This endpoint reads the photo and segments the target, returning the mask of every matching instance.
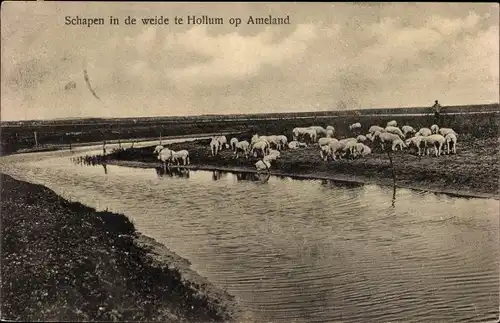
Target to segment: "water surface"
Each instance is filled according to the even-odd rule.
[[[322,180],[296,180],[271,176],[265,184],[253,175],[198,171],[181,174],[163,175],[155,169],[137,169],[108,165],[106,174],[102,166],[75,166],[69,159],[83,153],[60,151],[0,157],[0,169],[17,178],[45,185],[67,198],[98,208],[126,214],[133,220],[138,230],[156,239],[193,263],[192,268],[238,298],[247,322],[477,322],[496,321],[499,307],[499,201],[489,199],[459,198],[398,188],[393,207],[392,189],[373,185],[342,185]],[[101,147],[96,146],[94,151],[82,148],[86,154],[100,153]]]

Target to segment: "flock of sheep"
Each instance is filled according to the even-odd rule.
[[[319,149],[319,154],[324,161],[346,158],[359,158],[370,154],[373,150],[367,145],[371,142],[374,149],[378,144],[383,151],[389,148],[393,151],[402,150],[408,148],[414,148],[418,156],[430,155],[433,148],[435,157],[436,155],[456,153],[457,134],[452,128],[440,128],[436,125],[416,131],[413,127],[406,125],[399,128],[396,121],[392,120],[388,122],[385,128],[377,125],[371,126],[366,135],[361,134],[362,125],[358,122],[349,126],[349,131],[358,136],[341,139],[335,139],[335,129],[332,125],[325,128],[320,126],[298,127],[292,130],[292,139],[289,143],[286,135],[269,135],[261,136],[254,134],[250,142],[233,138],[228,142],[226,136],[216,136],[211,138],[210,145],[211,156],[215,156],[225,149],[232,149],[234,153],[234,158],[254,156],[262,158],[254,164],[258,171],[270,169],[271,163],[279,158],[283,149],[296,149],[313,145],[317,145]],[[155,148],[154,152],[164,165],[174,162],[178,165],[189,165],[189,154],[188,150],[173,151],[160,145]]]

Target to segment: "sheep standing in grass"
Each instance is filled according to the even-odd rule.
[[[425,153],[425,142],[421,140],[424,137],[420,136],[415,136],[411,138],[410,138],[405,141],[406,146],[410,148],[414,146],[417,150],[417,155],[420,156],[423,154],[422,150],[423,148]]]
[[[367,146],[362,143],[356,143],[355,147],[354,148],[353,155],[354,157],[358,157],[365,156],[371,153],[371,149]]]
[[[219,151],[220,143],[216,137],[212,137],[210,143],[211,154],[212,156],[216,156],[217,155]]]
[[[406,138],[409,136],[407,135],[412,135],[416,133],[415,129],[412,127],[408,125],[404,125],[401,129],[404,135],[404,138]]]
[[[431,147],[435,147],[435,155],[436,157],[441,155],[442,150],[443,146],[446,142],[445,137],[439,134],[433,134],[433,135],[422,137],[423,142],[424,141],[427,154],[428,155],[429,155],[429,151]]]
[[[235,144],[235,158],[241,157],[240,156],[240,154],[244,156],[246,157],[244,158],[248,158],[250,143],[249,145],[248,141],[241,141]]]
[[[388,126],[385,128],[386,132],[398,135],[400,138],[404,138],[404,134],[403,133],[398,127],[392,126]]]
[[[457,134],[453,129],[449,128],[440,128],[438,132],[443,136],[445,136],[450,133],[454,133],[456,136]]]
[[[350,141],[346,142],[341,154],[342,157],[354,157],[354,153],[357,142],[358,141]]]
[[[288,143],[288,140],[286,136],[284,135],[280,135],[276,136],[278,137],[279,146],[279,150],[282,150],[286,148]]]
[[[325,138],[320,138],[318,141],[318,143],[320,147],[323,146],[327,145],[331,142],[338,141],[338,140],[334,138],[324,137]]]
[[[219,151],[221,151],[226,148],[229,148],[229,145],[228,145],[226,136],[218,136],[217,139],[219,143]]]
[[[190,163],[189,152],[186,150],[182,150],[178,151],[172,151],[171,156],[171,160],[176,162],[177,165],[180,165],[182,160],[182,164],[185,165],[189,165]]]
[[[304,134],[305,138],[309,138],[309,139],[311,143],[315,143],[317,140],[317,132],[313,129],[308,129],[304,131]]]
[[[326,137],[331,138],[335,137],[334,136],[334,130],[328,129],[326,135]]]
[[[351,138],[347,138],[339,140],[338,141],[344,144],[346,144],[351,141],[357,142],[357,139],[355,138],[349,137]]]
[[[374,134],[378,131],[383,132],[385,132],[385,128],[375,125],[374,125],[369,128],[368,132],[373,135]]]
[[[392,146],[392,150],[395,151],[396,146],[402,146],[404,147],[404,143],[401,145],[402,140],[399,136],[391,133],[385,132],[381,132],[377,131],[374,136],[375,140],[376,141],[380,143],[382,150],[385,150],[385,144],[389,144]]]
[[[325,160],[329,159],[327,158],[330,157],[335,161],[336,159],[337,161],[337,156],[340,160],[342,158],[341,154],[343,149],[346,145],[345,143],[338,141],[337,142],[333,142],[329,144],[328,144],[326,152],[327,152],[326,156],[327,156]]]
[[[362,126],[358,121],[357,123],[355,123],[349,126],[349,130],[353,132],[357,132],[361,130]]]
[[[233,137],[230,141],[230,146],[233,151],[237,150],[236,149],[236,145],[239,141],[238,139]]]
[[[454,154],[456,154],[456,150],[457,138],[456,134],[452,132],[449,132],[445,137],[445,141],[447,148],[447,154],[450,154],[450,145],[451,147],[451,152]]]
[[[291,149],[298,149],[299,146],[299,142],[297,141],[291,141],[290,143],[289,141],[288,148]]]
[[[356,138],[358,142],[362,143],[366,141],[367,139],[367,137],[363,135],[358,135]]]
[[[422,128],[414,135],[417,136],[421,136],[425,137],[431,135],[432,133],[432,131],[428,128]]]
[[[256,156],[261,155],[261,157],[268,155],[270,148],[270,146],[268,142],[264,140],[260,140],[251,145],[251,153],[254,157],[258,157]]]
[[[374,138],[372,133],[367,133],[365,136],[366,138],[372,142],[374,141]]]
[[[430,128],[430,129],[432,133],[433,134],[437,134],[439,130],[439,126],[435,124],[433,124]]]
[[[397,127],[397,122],[394,120],[392,120],[388,122],[386,126],[387,127],[391,126],[393,127]]]

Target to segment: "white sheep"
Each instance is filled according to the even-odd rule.
[[[417,136],[421,136],[425,137],[431,135],[432,133],[432,131],[428,128],[422,128],[414,135]]]
[[[333,138],[334,136],[334,130],[330,129],[327,129],[326,137]]]
[[[156,154],[160,153],[160,150],[161,152],[164,148],[165,147],[161,145],[157,145],[155,148],[153,153]]]
[[[297,149],[299,146],[299,142],[294,140],[294,141],[289,142],[288,144],[288,148],[291,149]]]
[[[371,148],[362,143],[357,143],[355,146],[354,152],[354,156],[356,157],[365,156],[371,153]]]
[[[364,136],[366,136],[366,138],[373,142],[374,140],[373,134],[372,133],[368,133]]]
[[[304,127],[297,127],[293,129],[292,133],[293,141],[298,141],[304,136],[306,131],[309,130],[308,128]]]
[[[397,127],[397,122],[394,120],[392,120],[386,123],[388,124],[385,126],[389,127],[390,126]]]
[[[332,135],[333,133],[334,135],[335,129],[333,126],[329,125],[326,127],[327,133],[328,135],[328,131],[331,131]]]
[[[404,138],[404,134],[403,133],[398,127],[394,126],[388,126],[385,128],[386,132],[387,132],[398,135],[400,138]]]
[[[346,145],[345,143],[338,141],[337,142],[333,142],[328,145],[327,152],[327,157],[330,156],[333,160],[337,160],[337,157],[342,158],[341,154],[343,149]]]
[[[356,131],[361,129],[362,127],[362,125],[358,122],[356,123],[355,123],[349,126],[349,130],[352,131]]]
[[[308,147],[308,144],[303,142],[298,142],[298,147],[300,148],[304,148]]]
[[[378,131],[383,132],[385,132],[385,128],[375,125],[374,125],[369,128],[368,132],[373,135],[374,134]]]
[[[367,155],[372,153],[370,152],[372,152],[370,147],[366,145],[363,145],[363,151],[361,153],[362,156],[366,156]]]
[[[363,135],[358,135],[356,138],[358,142],[362,143],[366,141],[367,139],[367,137]]]
[[[405,141],[406,146],[410,148],[414,146],[417,150],[417,155],[421,157],[422,153],[421,149],[425,149],[425,142],[421,139],[425,138],[421,136],[415,136],[410,138]]]
[[[249,145],[248,141],[241,141],[235,144],[235,158],[237,158],[240,156],[240,152],[246,158],[248,158],[250,143]]]
[[[347,142],[346,142],[344,147],[342,150],[342,157],[349,156],[353,156],[354,158],[354,152],[357,142],[358,141],[349,141]]]
[[[444,137],[442,135],[438,134],[432,134],[432,135],[424,137],[422,137],[423,142],[424,141],[427,154],[428,156],[429,152],[429,148],[433,146],[435,149],[435,156],[440,156],[442,151],[442,148],[446,141]]]
[[[278,136],[279,146],[280,146],[279,149],[282,150],[286,148],[288,143],[288,140],[286,136],[284,135],[278,135],[277,138]]]
[[[380,142],[382,150],[385,150],[385,145],[383,144],[387,143],[392,145],[392,150],[395,151],[396,146],[399,146],[403,147],[405,146],[401,139],[398,135],[386,132],[381,132],[377,131],[374,136],[376,140]]]
[[[276,160],[277,159],[280,158],[281,154],[278,150],[271,149],[270,148],[269,153],[266,157],[270,156],[274,156]]]
[[[338,140],[334,138],[325,137],[318,139],[318,143],[320,147],[323,146],[327,145],[331,142],[338,141]]]
[[[210,143],[211,154],[212,156],[216,156],[218,154],[220,146],[220,143],[217,137],[212,137]]]
[[[453,129],[449,128],[440,128],[438,132],[443,136],[445,136],[450,133],[454,133],[457,136],[458,135]]]
[[[327,133],[327,130],[324,128],[320,126],[310,126],[309,129],[314,130],[316,132],[316,136],[319,137],[321,135],[325,135],[326,137]]]
[[[433,124],[430,128],[430,129],[432,133],[433,134],[437,134],[439,129],[439,126],[435,124]]]
[[[347,144],[349,142],[354,141],[352,142],[357,142],[357,139],[355,138],[349,137],[351,138],[347,138],[339,140],[337,141],[342,143],[344,144]]]
[[[260,160],[255,163],[256,168],[258,171],[269,170],[269,169],[271,166],[271,162],[269,160],[265,159],[261,160]]]
[[[240,141],[237,138],[233,137],[230,141],[230,146],[233,151],[235,151],[236,147],[236,144]]]
[[[226,136],[220,136],[218,137],[217,138],[217,139],[219,143],[219,150],[221,151],[225,148],[229,148],[229,145],[228,145]]]
[[[258,156],[258,152],[260,152],[262,157],[266,156],[269,152],[270,147],[268,142],[264,140],[260,140],[251,145],[251,154],[255,156],[253,157],[257,157]]]
[[[408,125],[404,125],[401,129],[404,135],[404,139],[405,138],[410,134],[415,134],[416,132],[416,130],[412,127]]]
[[[456,150],[457,138],[456,134],[452,132],[449,132],[445,137],[445,142],[447,146],[447,154],[450,154],[450,146],[452,146],[451,148],[451,152],[454,154],[456,154]]]
[[[190,163],[189,152],[186,150],[181,150],[179,151],[172,151],[171,156],[171,160],[176,162],[177,165],[180,165],[181,160],[183,163],[183,165],[189,165]]]

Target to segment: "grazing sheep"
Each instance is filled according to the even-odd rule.
[[[347,143],[346,141],[344,148],[342,149],[341,156],[344,157],[348,156],[353,157],[354,157],[355,153],[354,153],[356,145],[357,145],[357,141],[348,141]]]
[[[316,136],[319,137],[322,135],[326,136],[327,134],[327,130],[324,128],[320,126],[310,126],[309,129],[314,130],[316,132]]]
[[[363,135],[358,135],[356,139],[357,139],[358,142],[362,143],[366,141],[367,139],[367,137]]]
[[[240,156],[240,152],[246,158],[248,158],[250,143],[249,145],[248,141],[241,141],[235,144],[235,158],[237,158]]]
[[[269,143],[266,141],[264,140],[260,140],[251,145],[251,154],[255,157],[257,157],[259,152],[261,153],[261,157],[268,155],[270,147]]]
[[[447,148],[447,154],[450,154],[450,145],[451,147],[451,152],[454,154],[456,154],[456,150],[457,138],[456,134],[452,132],[449,132],[445,137],[445,141]]]
[[[339,140],[338,141],[344,144],[346,144],[351,141],[357,142],[357,139],[355,138],[349,137],[351,138],[347,138]]]
[[[437,134],[439,129],[439,126],[435,124],[433,124],[430,128],[430,129],[432,133],[433,134]]]
[[[217,138],[217,139],[219,143],[219,150],[221,151],[225,148],[229,148],[229,145],[228,145],[226,136],[220,136],[218,137]]]
[[[359,131],[362,127],[362,125],[358,122],[356,123],[355,123],[349,126],[349,130],[352,131]]]
[[[392,120],[388,122],[386,126],[387,127],[391,126],[393,127],[397,127],[397,122],[394,120]]]
[[[386,132],[398,135],[400,138],[404,138],[404,134],[403,133],[398,127],[392,126],[388,126],[385,128]]]
[[[293,141],[297,141],[302,138],[301,137],[305,135],[305,132],[309,129],[305,127],[297,127],[293,129],[292,133]]]
[[[324,137],[325,138],[320,138],[318,141],[318,143],[320,147],[323,146],[327,145],[331,142],[338,141],[338,140],[334,138]]]
[[[406,146],[406,145],[401,138],[398,139],[394,141],[393,140],[392,149],[393,151],[397,151],[397,149],[395,148],[399,147],[401,151],[408,146]]]
[[[425,142],[421,139],[425,138],[421,136],[415,136],[406,140],[405,143],[408,148],[415,147],[417,150],[417,155],[420,156],[422,155],[422,150],[420,149],[425,149]]]
[[[309,137],[311,143],[313,143],[317,141],[317,132],[313,129],[308,129],[304,131],[304,135],[305,137]]]
[[[358,157],[365,156],[371,153],[371,148],[362,143],[357,143],[355,146],[354,152],[354,157]]]
[[[330,129],[328,129],[326,135],[326,137],[331,138],[335,137],[334,136],[334,130]]]
[[[366,138],[373,142],[374,140],[373,134],[372,133],[368,133],[364,136],[366,136]]]
[[[180,165],[181,160],[184,166],[190,164],[189,152],[186,150],[181,150],[179,151],[172,151],[171,156],[170,155],[171,160],[176,162],[177,165]]]
[[[433,135],[422,137],[422,139],[425,143],[425,148],[428,156],[429,152],[429,148],[433,146],[435,149],[435,155],[436,157],[441,155],[443,145],[445,144],[445,137],[439,134],[433,134]]]
[[[370,152],[372,152],[370,147],[366,145],[363,144],[363,151],[361,153],[362,156],[366,156],[367,155],[372,153]]]
[[[450,133],[454,133],[457,136],[458,135],[453,129],[449,128],[440,128],[438,132],[443,136],[445,136]]]
[[[239,141],[238,139],[233,137],[230,141],[230,146],[233,151],[235,151],[236,147],[236,145]]]
[[[401,129],[404,135],[404,139],[405,138],[409,135],[415,134],[416,132],[416,130],[412,127],[408,125],[404,125]]]
[[[271,166],[271,162],[268,160],[262,159],[264,160],[260,160],[255,163],[256,168],[258,171],[269,170],[269,169]]]
[[[299,142],[297,141],[290,141],[288,145],[289,149],[297,149],[299,146]]]
[[[385,132],[385,128],[375,125],[374,125],[370,127],[368,131],[370,133],[373,135],[374,134],[378,131],[383,132]]]
[[[279,151],[277,150],[271,149],[270,148],[269,153],[266,157],[271,156],[276,156],[276,159],[281,157],[279,156],[281,155]]]
[[[381,132],[377,131],[374,136],[376,141],[380,143],[382,150],[385,150],[385,145],[383,144],[387,143],[392,145],[392,150],[394,151],[397,145],[401,146],[400,142],[402,142],[400,137],[397,135],[391,133],[385,132]],[[404,142],[403,145],[404,147]]]
[[[278,136],[279,145],[279,149],[282,150],[286,148],[288,143],[288,140],[286,136],[284,135],[278,135],[277,138]]]
[[[160,150],[157,157],[162,163],[165,171],[167,164],[170,164],[172,154],[172,150],[168,149],[169,148],[165,148],[161,150]]]
[[[337,142],[333,142],[328,145],[327,152],[326,156],[327,156],[325,160],[327,160],[328,156],[332,158],[334,161],[337,160],[337,157],[341,159],[342,158],[341,154],[343,149],[346,145],[345,143],[338,141]]]
[[[160,145],[157,145],[154,150],[153,154],[157,154],[164,149],[164,146]]]
[[[414,135],[417,136],[421,136],[426,137],[432,134],[432,131],[428,128],[422,128]]]

